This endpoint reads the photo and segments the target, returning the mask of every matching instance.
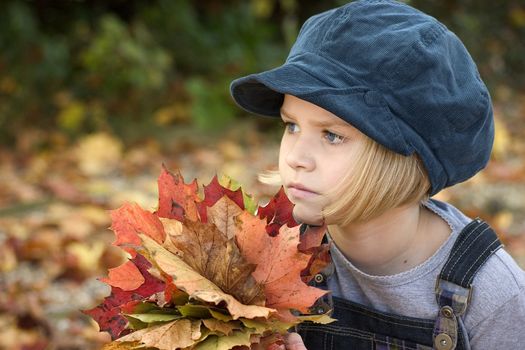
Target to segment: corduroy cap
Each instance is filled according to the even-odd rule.
[[[311,17],[304,23],[284,64],[276,68],[236,79],[230,84],[230,91],[236,103],[245,110],[263,116],[279,117],[284,94],[290,94],[326,109],[352,125],[371,138],[393,151],[403,155],[419,154],[429,174],[432,196],[444,188],[466,180],[485,167],[489,160],[494,138],[494,126],[491,100],[487,88],[480,78],[476,65],[458,37],[434,18],[406,4],[390,0],[358,0]]]

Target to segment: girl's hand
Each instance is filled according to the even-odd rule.
[[[269,350],[267,349],[276,350],[307,350],[302,340],[301,336],[297,333],[290,333],[284,336],[284,340],[285,344],[283,345],[276,345],[275,343],[270,346],[269,347],[264,337],[261,343],[253,344],[249,350]]]
[[[302,340],[301,336],[297,333],[290,333],[285,336],[285,346],[286,350],[307,350]]]

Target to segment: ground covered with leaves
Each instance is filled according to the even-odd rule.
[[[199,184],[207,185],[216,173],[226,174],[240,182],[245,190],[262,202],[269,200],[279,190],[256,182],[257,174],[266,169],[276,169],[278,150],[278,139],[265,136],[249,125],[220,136],[181,134],[166,143],[148,140],[124,147],[121,141],[106,133],[91,134],[72,143],[56,140],[55,144],[43,149],[39,145],[39,133],[33,130],[21,135],[15,150],[0,150],[0,279],[0,323],[2,338],[0,349],[99,349],[111,339],[107,333],[100,333],[95,322],[78,310],[95,308],[110,292],[110,288],[96,278],[107,277],[107,270],[122,264],[125,260],[121,250],[112,245],[114,237],[109,228],[111,224],[110,212],[128,202],[135,202],[147,210],[155,211],[158,204],[157,179],[164,163],[171,170],[180,169],[187,182],[197,177]],[[494,226],[510,253],[525,267],[525,160],[525,142],[510,125],[498,124],[493,159],[484,171],[469,181],[441,192],[435,198],[451,202],[471,217],[480,216]]]

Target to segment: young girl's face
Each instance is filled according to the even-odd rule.
[[[325,194],[330,190],[341,180],[346,173],[352,171],[352,166],[364,141],[364,134],[332,113],[316,105],[291,95],[286,95],[281,110],[281,118],[285,124],[285,128],[281,143],[279,158],[279,169],[285,191],[288,197],[295,205],[293,214],[296,220],[303,223],[318,225],[323,223],[322,209],[332,200]]]

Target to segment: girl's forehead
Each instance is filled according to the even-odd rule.
[[[285,98],[280,110],[281,116],[321,126],[338,126],[353,130],[358,132],[359,130],[347,122],[336,115],[325,109],[310,102],[291,95],[285,94]]]

